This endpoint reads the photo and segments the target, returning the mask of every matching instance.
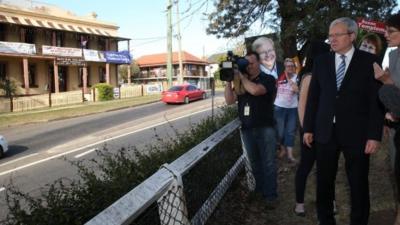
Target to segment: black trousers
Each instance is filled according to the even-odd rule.
[[[396,188],[397,188],[396,192],[397,200],[398,204],[400,204],[400,128],[397,128],[394,137],[394,142],[396,150],[395,157],[395,169],[394,169]]]
[[[296,203],[304,203],[304,199],[307,180],[308,177],[313,167],[316,160],[316,152],[315,147],[311,148],[310,148],[306,145],[303,142],[303,137],[304,133],[301,127],[299,128],[300,138],[300,161],[296,172],[295,179],[296,201]],[[335,195],[334,194],[333,199],[335,199]]]
[[[341,151],[345,159],[345,168],[350,188],[351,200],[351,204],[350,225],[367,225],[368,221],[370,205],[369,196],[368,174],[369,170],[369,155],[364,153],[365,145],[361,146],[344,146],[339,144],[336,135],[337,129],[333,128],[331,140],[327,143],[315,143],[317,154],[317,212],[320,225],[334,225],[336,224],[333,211],[333,204],[335,188],[335,181],[339,155]]]

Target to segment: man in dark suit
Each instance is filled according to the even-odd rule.
[[[304,141],[308,146],[315,145],[317,153],[317,212],[320,225],[336,225],[333,212],[334,186],[339,154],[343,152],[345,159],[345,166],[351,193],[351,225],[367,225],[369,214],[369,189],[368,185],[369,155],[377,151],[381,139],[384,113],[378,99],[379,84],[374,78],[373,63],[378,60],[374,55],[355,49],[353,45],[358,30],[356,22],[348,18],[340,18],[331,22],[329,30],[329,39],[332,52],[322,55],[315,60],[312,75],[304,120]]]

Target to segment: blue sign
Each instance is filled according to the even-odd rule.
[[[131,58],[129,52],[130,51],[123,51],[119,52],[111,51],[105,51],[104,54],[106,61],[106,62],[120,64],[130,64],[131,62]]]

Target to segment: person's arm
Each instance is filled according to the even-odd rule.
[[[264,85],[260,84],[256,84],[256,83],[250,81],[247,77],[240,73],[238,74],[241,80],[242,84],[246,91],[250,93],[250,94],[254,96],[258,96],[263,95],[267,93],[267,90]]]
[[[304,118],[305,110],[307,99],[308,91],[311,79],[311,76],[309,75],[305,75],[307,76],[304,76],[302,80],[301,80],[299,96],[298,110],[298,114],[300,123],[300,126],[303,127],[303,122]]]
[[[323,67],[321,59],[317,58],[314,63],[311,79],[309,87],[309,92],[307,95],[306,104],[303,122],[303,129],[304,133],[303,140],[305,144],[310,148],[314,139],[314,135],[313,137],[315,127],[315,123],[318,107],[320,95],[319,76],[319,72],[324,70],[318,67]]]
[[[368,126],[367,141],[364,152],[367,154],[371,154],[376,152],[379,146],[382,136],[383,125],[384,117],[384,109],[379,101],[378,94],[379,89],[381,85],[378,81],[374,79],[374,75],[376,76],[376,70],[377,66],[380,68],[375,62],[371,73],[375,73],[370,75],[371,79],[369,80],[370,84],[369,91],[369,115]]]
[[[224,93],[226,104],[229,105],[234,104],[236,101],[237,97],[232,88],[232,82],[228,82],[227,80]]]

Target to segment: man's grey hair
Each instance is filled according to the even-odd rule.
[[[329,28],[331,29],[334,26],[340,23],[345,24],[349,33],[354,33],[356,36],[358,31],[358,26],[356,22],[354,20],[347,17],[342,17],[337,19],[336,19],[333,21],[331,23]]]
[[[252,44],[252,51],[255,51],[260,47],[267,42],[269,42],[274,49],[274,44],[273,40],[267,37],[260,37],[256,39]]]

